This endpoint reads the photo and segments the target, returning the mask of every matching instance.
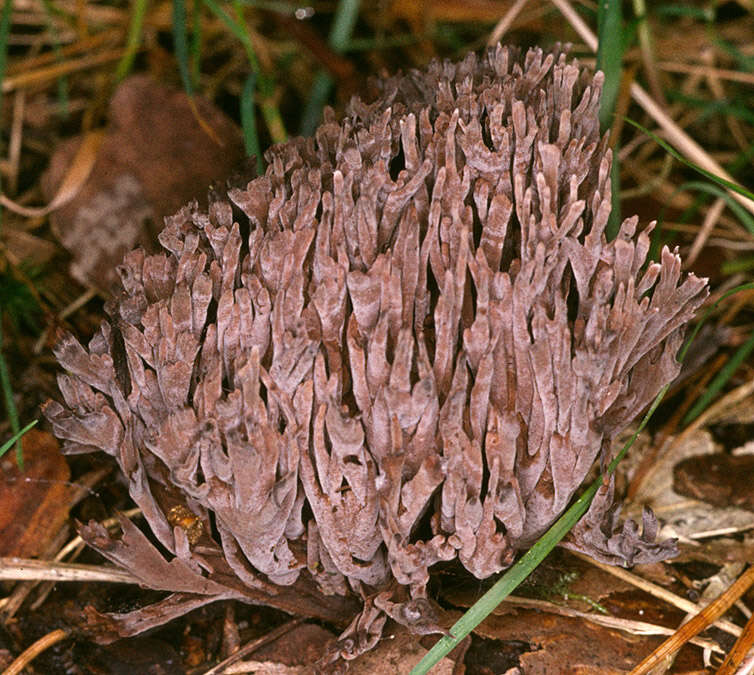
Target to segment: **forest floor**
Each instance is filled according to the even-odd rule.
[[[135,513],[125,485],[106,456],[64,456],[39,411],[44,400],[59,399],[53,344],[62,329],[86,342],[101,323],[118,260],[134,244],[154,248],[162,218],[232,173],[247,156],[294,135],[311,135],[326,103],[339,112],[373,75],[424,66],[432,58],[457,58],[499,40],[524,47],[572,42],[571,54],[590,67],[597,65],[598,7],[592,0],[382,0],[360,4],[351,0],[275,1],[11,0],[0,11],[0,186],[0,444],[35,419],[41,422],[0,458],[0,669],[5,673],[306,673],[337,634],[337,627],[290,617],[279,611],[225,601],[195,611],[145,635],[102,646],[76,631],[86,606],[121,613],[164,596],[110,577],[102,559],[76,538],[76,523],[94,519],[117,529],[116,513]],[[627,515],[640,516],[643,504],[653,506],[668,535],[680,537],[680,556],[664,563],[615,570],[558,549],[435,673],[627,673],[672,636],[677,649],[661,668],[674,673],[754,673],[754,591],[734,585],[754,559],[754,275],[754,203],[702,176],[691,164],[750,188],[754,185],[754,5],[751,0],[671,2],[632,1],[609,28],[598,56],[616,95],[609,130],[620,169],[620,211],[660,222],[653,232],[653,252],[663,244],[679,248],[686,270],[710,279],[712,309],[696,341],[694,357],[620,468],[618,486]],[[375,650],[352,663],[353,673],[409,672],[436,638],[415,639],[395,628],[388,630]],[[491,585],[441,570],[433,581],[439,603],[455,619]],[[721,595],[732,608],[697,636],[684,634],[682,625]]]

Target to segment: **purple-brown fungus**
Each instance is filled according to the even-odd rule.
[[[119,635],[131,634],[217,598],[238,598],[338,622],[356,616],[337,646],[342,656],[350,658],[375,644],[387,615],[417,632],[440,631],[425,591],[433,564],[455,559],[480,580],[504,569],[560,516],[596,460],[609,460],[612,440],[678,372],[677,354],[684,327],[707,295],[706,280],[682,275],[679,256],[665,248],[659,261],[646,264],[651,226],[637,232],[637,217],[626,219],[614,241],[604,235],[610,209],[610,151],[597,121],[603,75],[588,73],[561,53],[498,47],[458,63],[434,62],[425,70],[379,80],[373,99],[353,98],[342,121],[329,112],[314,136],[270,148],[265,175],[210,199],[208,214],[191,204],[166,221],[157,256],[133,250],[118,269],[123,287],[108,309],[110,318],[85,348],[68,335],[55,352],[67,372],[58,379],[66,405],[48,402],[45,413],[70,454],[103,450],[116,459],[160,549],[127,520],[118,539],[94,523],[81,527],[84,540],[150,587],[174,592],[158,605],[125,615],[97,617]],[[630,564],[669,557],[673,542],[655,543],[655,519],[648,513],[642,528],[618,522],[608,485],[571,536],[570,545],[611,563]]]

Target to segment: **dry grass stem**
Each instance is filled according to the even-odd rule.
[[[639,19],[637,34],[642,62],[650,91],[653,97],[663,106],[667,106],[667,102],[662,87],[659,75],[652,42],[652,38],[647,17],[647,9],[645,0],[633,0],[634,13]]]
[[[218,675],[227,672],[227,668],[255,651],[261,647],[275,640],[289,632],[304,620],[299,618],[288,622],[280,626],[261,637],[243,646],[233,654],[202,674],[204,675]]]
[[[754,645],[754,615],[748,620],[743,632],[721,665],[714,675],[734,675],[741,664]]]
[[[754,379],[751,379],[738,387],[728,392],[722,397],[708,408],[685,429],[682,434],[678,436],[675,442],[680,442],[700,428],[711,424],[731,407],[749,397],[754,391]]]
[[[506,34],[521,11],[527,3],[527,0],[516,0],[514,2],[493,29],[487,42],[487,46],[493,46],[501,41],[502,37]]]
[[[0,580],[51,581],[100,582],[138,584],[139,580],[131,574],[121,569],[95,565],[87,565],[68,563],[54,563],[43,560],[5,557],[0,559]]]
[[[15,75],[9,75],[2,81],[2,93],[8,93],[23,88],[34,86],[42,86],[54,81],[63,76],[116,61],[122,57],[125,50],[121,48],[116,48],[86,56],[76,60],[65,61],[35,70],[21,72]]]
[[[631,94],[634,99],[654,120],[664,131],[669,142],[673,145],[688,159],[708,171],[725,180],[735,183],[735,179],[706,151],[683,130],[665,111],[638,83],[634,82],[631,86]],[[592,51],[597,51],[597,38],[591,30],[575,11],[568,0],[552,0],[564,16]],[[729,191],[732,197],[754,215],[754,202],[734,191]]]
[[[12,194],[17,191],[19,167],[23,133],[23,123],[25,107],[25,91],[21,90],[16,93],[13,102],[12,120],[8,148],[8,187]]]
[[[726,206],[726,201],[721,197],[716,199],[706,212],[702,225],[698,232],[690,249],[684,260],[684,265],[688,268],[695,262],[707,243],[708,239]]]
[[[712,74],[717,78],[724,80],[746,84],[754,85],[754,73],[743,71],[739,71],[703,65],[697,65],[674,61],[664,61],[657,64],[662,71],[670,72],[700,75],[706,77]]]

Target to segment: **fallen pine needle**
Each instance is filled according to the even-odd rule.
[[[18,675],[29,665],[34,658],[53,645],[69,637],[69,632],[62,629],[56,629],[38,640],[25,650],[3,671],[2,675]]]
[[[679,628],[674,635],[664,642],[637,666],[631,671],[630,675],[645,675],[658,665],[666,658],[678,650],[693,637],[706,628],[728,610],[754,583],[754,566],[752,566],[731,585],[727,590],[684,625]]]
[[[739,672],[738,668],[742,663],[754,644],[754,614],[749,619],[742,633],[725,659],[717,671],[715,675],[732,675]]]
[[[671,635],[675,634],[675,629],[651,623],[589,612],[584,612],[565,605],[560,605],[547,601],[516,596],[508,596],[503,602],[518,607],[536,609],[541,611],[568,617],[579,618],[598,625],[635,635]],[[689,641],[697,646],[721,654],[726,652],[713,640],[696,637]]]

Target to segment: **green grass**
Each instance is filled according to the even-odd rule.
[[[332,78],[325,70],[321,69],[314,76],[310,89],[310,95],[305,105],[300,124],[299,133],[304,136],[309,136],[313,134],[322,117],[322,111],[330,96],[334,83]],[[328,40],[329,45],[336,53],[342,53],[349,48],[351,37],[358,15],[360,0],[339,0],[336,9]]]
[[[3,324],[5,308],[0,305],[0,387],[6,411],[14,436],[11,443],[20,438],[20,424],[18,412],[16,408],[9,372],[3,351]],[[3,5],[2,13],[0,15],[0,85],[4,81],[7,59],[8,41],[10,30],[12,2],[6,0]],[[23,467],[23,460],[21,442],[18,440],[16,450],[19,466]],[[0,122],[2,122],[2,86],[0,86]],[[0,230],[2,227],[2,207],[0,207]]]
[[[15,444],[19,447],[20,446],[21,438],[32,428],[38,423],[38,420],[33,420],[17,432],[7,441],[0,446],[0,458]],[[22,458],[17,454],[18,469],[23,470],[23,465]]]
[[[615,107],[621,84],[623,55],[625,47],[625,39],[623,27],[623,20],[620,0],[601,0],[598,4],[598,32],[599,44],[597,54],[596,68],[603,71],[605,77],[600,108],[600,120],[603,131],[610,129],[614,120]],[[612,207],[607,226],[606,233],[609,240],[615,239],[619,231],[621,220],[620,195],[620,168],[616,147],[614,149],[611,173]]]
[[[180,76],[185,91],[188,96],[193,96],[195,79],[192,76],[189,53],[189,47],[187,33],[187,24],[186,9],[184,0],[173,0],[172,7],[172,24],[173,46]],[[194,25],[201,23],[195,18]]]
[[[134,0],[132,4],[131,18],[126,45],[125,52],[116,69],[116,82],[122,81],[131,71],[135,57],[141,45],[143,34],[143,29],[144,19],[147,7],[147,0]]]

